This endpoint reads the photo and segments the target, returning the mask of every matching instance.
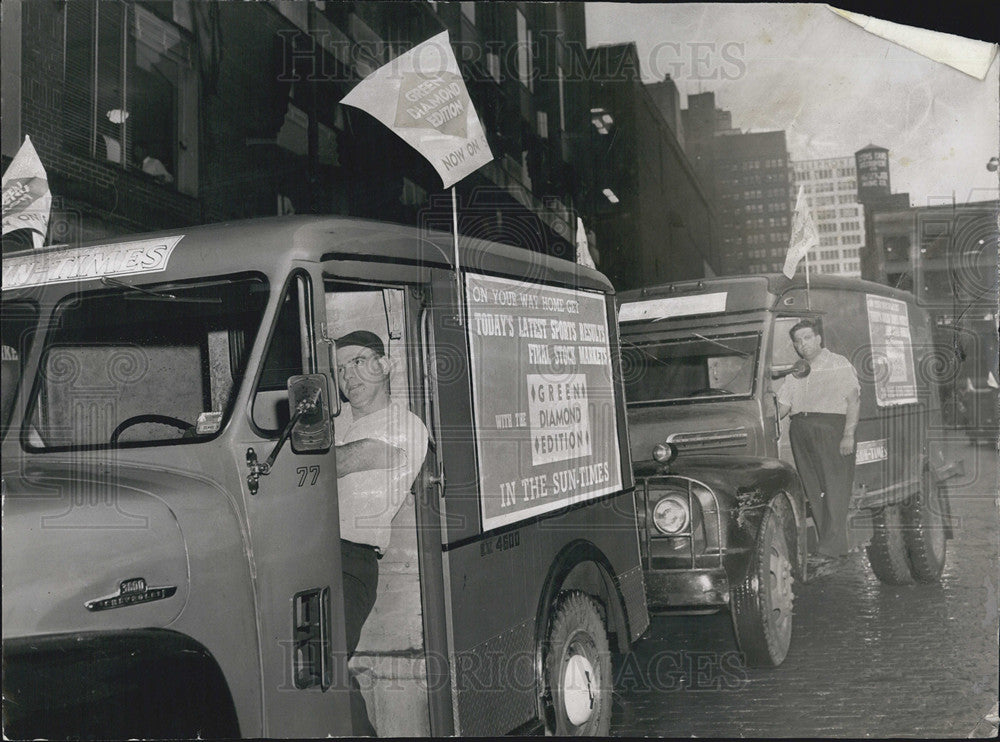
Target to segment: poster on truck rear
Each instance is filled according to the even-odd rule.
[[[869,332],[871,343],[876,401],[879,407],[917,403],[917,393],[913,351],[906,303],[900,300],[870,294],[866,295],[868,315]]]
[[[489,530],[604,495],[622,487],[615,403],[605,295],[489,276],[466,274],[465,284],[478,461],[480,504],[483,530]]]

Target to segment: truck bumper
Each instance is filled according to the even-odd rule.
[[[726,607],[729,603],[730,597],[729,579],[724,568],[659,570],[647,568],[645,574],[648,607],[650,612],[654,613],[686,608]]]

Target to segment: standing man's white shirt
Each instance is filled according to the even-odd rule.
[[[335,444],[340,445],[366,439],[379,440],[402,451],[402,460],[396,467],[389,469],[370,469],[346,474],[338,478],[341,538],[357,543],[374,545],[383,553],[388,546],[391,533],[391,522],[404,500],[424,461],[428,442],[427,430],[421,420],[402,403],[393,401],[387,407],[355,419],[350,405],[344,405],[341,415],[335,420]]]
[[[850,398],[859,393],[860,387],[856,370],[846,357],[832,352],[826,348],[822,348],[814,359],[810,361],[810,373],[803,378],[787,377],[777,395],[779,403],[790,406],[792,415],[804,412],[816,412],[836,414],[846,414]]]

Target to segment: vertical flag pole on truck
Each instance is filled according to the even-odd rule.
[[[448,32],[444,31],[418,45],[368,75],[340,102],[366,111],[390,129],[427,159],[442,179],[443,187],[451,189],[453,238],[459,325],[463,324],[461,272],[459,267],[457,197],[453,185],[494,159],[483,128],[474,108],[449,40]]]
[[[806,288],[807,310],[811,310],[810,289],[810,263],[808,250],[807,250],[804,257],[805,266]]]
[[[457,308],[457,324],[462,327],[464,323],[463,306],[461,298],[462,294],[461,276],[459,260],[458,229],[457,198],[455,188],[451,187],[452,219],[454,254],[454,266],[456,285],[456,296],[458,297]]]

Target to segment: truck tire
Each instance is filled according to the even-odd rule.
[[[546,695],[551,701],[546,713],[546,731],[558,736],[607,736],[610,730],[612,695],[611,657],[605,624],[595,600],[582,591],[566,591],[560,595],[554,611],[549,632],[544,662]]]
[[[867,548],[867,555],[873,572],[881,582],[892,585],[905,585],[913,582],[903,530],[903,519],[900,505],[896,504],[882,507],[873,512],[873,536]]]
[[[739,647],[745,657],[746,665],[754,667],[776,667],[783,662],[789,649],[792,635],[793,587],[794,580],[787,536],[787,519],[791,517],[785,499],[779,496],[772,501],[763,516],[746,578],[733,590],[731,606],[734,629]]]
[[[913,577],[919,582],[932,583],[939,580],[946,560],[946,540],[945,523],[941,488],[932,482],[930,475],[925,475],[921,491],[902,507],[904,541]]]

